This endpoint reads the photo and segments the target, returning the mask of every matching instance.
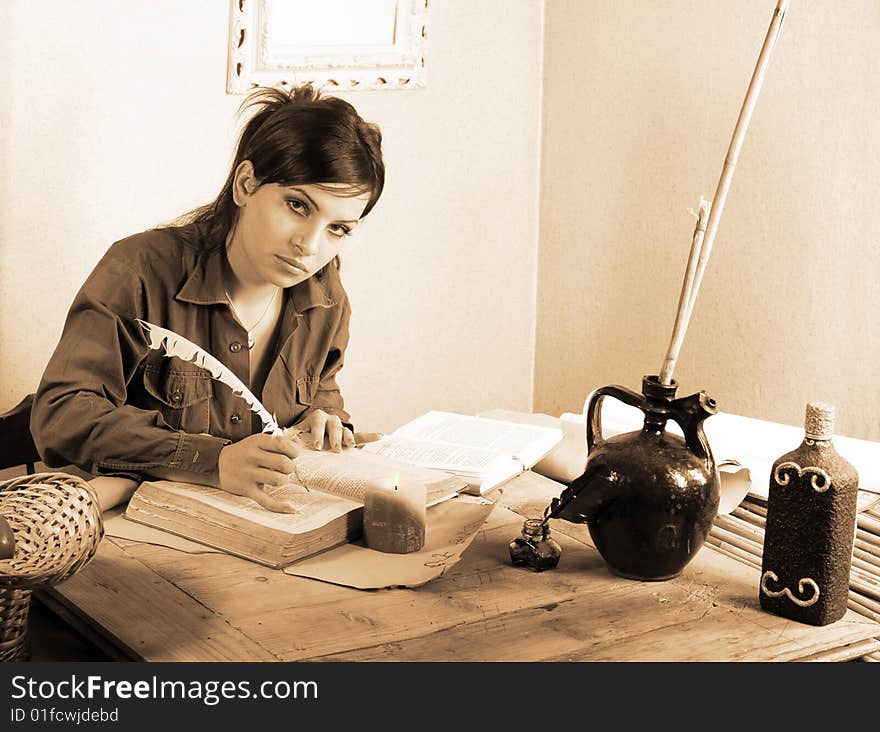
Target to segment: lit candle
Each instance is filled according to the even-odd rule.
[[[383,552],[403,554],[418,551],[423,548],[425,537],[426,513],[426,488],[424,484],[401,479],[398,473],[391,482],[383,485],[367,487],[364,500],[364,518],[363,535],[367,547]]]

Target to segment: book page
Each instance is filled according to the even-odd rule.
[[[259,525],[293,534],[301,533],[321,527],[330,521],[359,507],[358,503],[328,494],[308,491],[303,487],[294,484],[266,489],[274,497],[291,502],[298,510],[294,513],[276,513],[263,508],[250,498],[233,494],[218,488],[168,481],[152,481],[143,483],[135,495],[136,500],[146,504],[174,510],[184,514],[193,512],[194,508],[192,502],[209,506],[221,512],[242,518]]]
[[[371,454],[353,448],[337,453],[311,450],[295,459],[296,475],[304,486],[351,500],[362,504],[367,487],[382,487],[391,490],[397,477],[409,481],[426,485],[427,499],[426,505],[430,506],[452,497],[467,487],[466,481],[439,471],[422,468],[391,459],[387,456]]]
[[[518,460],[527,469],[563,438],[561,430],[549,427],[496,420],[438,411],[431,411],[401,427],[392,434],[392,438],[408,438],[414,440],[486,450],[494,457],[506,455]]]
[[[130,502],[129,515],[134,518],[137,512],[146,515],[154,508],[174,511],[184,516],[191,515],[222,528],[229,528],[233,518],[237,517],[251,523],[291,534],[298,534],[318,529],[337,518],[361,507],[367,486],[393,488],[396,477],[426,485],[426,505],[431,506],[453,497],[467,488],[467,482],[458,477],[397,462],[380,456],[364,455],[352,448],[340,453],[309,451],[296,459],[296,467],[301,483],[293,481],[282,486],[265,486],[264,490],[271,496],[292,504],[296,509],[294,513],[275,513],[264,508],[249,498],[232,494],[222,489],[171,481],[149,481],[142,484]],[[206,516],[204,506],[214,510],[211,516]]]
[[[482,474],[492,466],[499,457],[497,453],[485,448],[432,443],[395,435],[365,445],[362,449],[371,453],[413,464],[443,470],[455,470],[463,473]]]

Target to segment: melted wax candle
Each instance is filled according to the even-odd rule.
[[[426,485],[396,477],[393,481],[377,486],[367,488],[364,503],[364,520],[363,533],[366,546],[382,552],[403,554],[421,550],[424,544],[426,520]]]

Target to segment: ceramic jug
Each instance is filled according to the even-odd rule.
[[[664,580],[677,576],[702,546],[716,516],[720,495],[716,465],[702,426],[705,419],[717,412],[715,402],[703,392],[676,399],[677,381],[665,386],[655,374],[643,377],[642,395],[621,386],[605,386],[594,391],[588,401],[586,431],[588,453],[585,472],[571,483],[548,507],[547,516],[587,524],[595,546],[612,571],[625,577],[642,580]],[[601,405],[604,397],[613,397],[644,412],[644,427],[640,430],[604,439],[601,427]],[[680,426],[685,439],[665,429],[670,418]]]

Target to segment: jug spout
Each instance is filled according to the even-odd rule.
[[[616,492],[616,486],[613,480],[613,476],[600,468],[592,471],[586,472],[568,484],[558,498],[553,498],[546,513],[548,518],[559,518],[575,523],[586,523],[589,519],[600,511]]]
[[[716,403],[704,390],[695,394],[675,400],[672,405],[676,420],[681,427],[688,447],[699,457],[707,462],[714,470],[714,460],[703,429],[703,422],[709,417],[717,413]]]

